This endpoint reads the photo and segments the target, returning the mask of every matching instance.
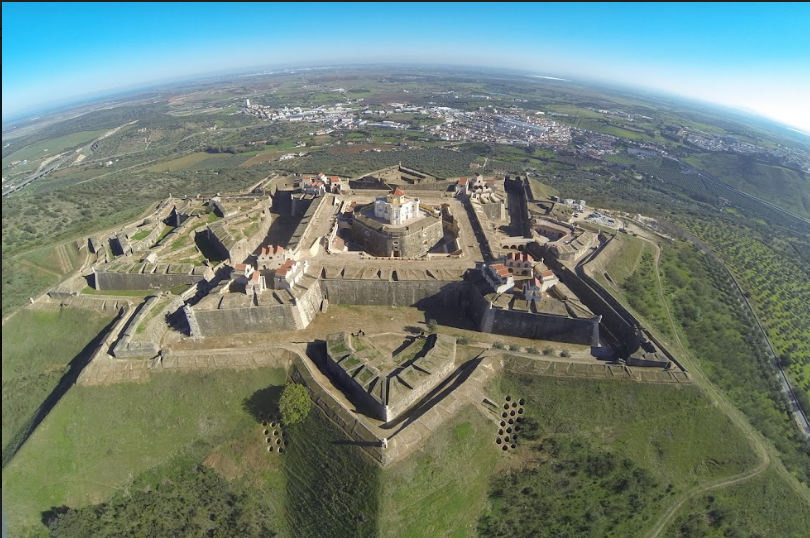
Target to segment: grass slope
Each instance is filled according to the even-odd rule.
[[[135,478],[152,470],[152,484],[166,477],[167,467],[199,463],[211,455],[235,450],[229,444],[252,435],[256,440],[250,445],[261,447],[256,420],[245,408],[245,400],[269,385],[283,385],[286,375],[282,370],[263,369],[243,372],[185,373],[155,374],[147,384],[124,384],[102,387],[77,386],[69,391],[3,472],[4,509],[10,536],[45,536],[46,530],[40,521],[42,512],[63,505],[78,507],[107,500],[116,492],[143,484]]]
[[[331,537],[375,536],[378,532],[380,470],[378,466],[357,447],[347,442],[345,434],[336,427],[316,408],[312,410],[305,421],[290,428],[290,438],[284,463],[284,475],[286,479],[286,515],[292,536]]]
[[[490,475],[498,460],[493,438],[493,424],[470,406],[431,436],[424,447],[383,471],[382,477],[381,524],[380,533],[382,537],[463,536],[475,536],[475,521],[485,501]]]
[[[22,310],[3,324],[2,357],[2,443],[4,448],[21,427],[30,419],[67,370],[67,366],[97,335],[113,318],[91,310],[67,309],[56,310]]]
[[[770,469],[760,476],[736,486],[711,492],[698,497],[683,507],[674,521],[665,532],[665,536],[682,538],[695,537],[736,537],[777,536],[787,538],[798,538],[807,536],[807,531],[810,527],[810,507],[800,499],[774,470]]]
[[[479,529],[484,536],[563,536],[636,535],[646,529],[663,509],[671,496],[694,485],[739,473],[757,464],[755,455],[739,431],[695,386],[656,386],[605,380],[583,380],[522,376],[507,372],[497,380],[492,388],[494,394],[526,399],[526,414],[512,468],[494,478],[489,492],[490,504],[479,523]]]

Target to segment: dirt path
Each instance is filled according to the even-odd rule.
[[[660,246],[654,241],[649,241],[655,249],[654,267],[659,295],[677,344],[680,349],[680,359],[690,372],[695,383],[702,388],[714,405],[724,412],[750,442],[757,455],[759,462],[755,467],[731,477],[696,486],[678,495],[673,503],[659,518],[646,535],[649,538],[654,538],[662,534],[680,509],[687,501],[703,493],[735,485],[758,476],[771,466],[771,459],[769,451],[758,432],[754,431],[745,416],[722,396],[705,376],[696,362],[691,359],[685,349],[671,314],[664,292],[659,268],[661,251]],[[807,493],[794,483],[791,476],[781,465],[777,465],[776,469],[799,495],[807,500]]]

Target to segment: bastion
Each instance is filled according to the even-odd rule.
[[[389,421],[394,420],[445,380],[454,369],[456,350],[456,339],[446,335],[431,335],[425,338],[414,338],[404,349],[393,355],[379,348],[372,339],[362,334],[343,332],[327,336],[326,370],[334,380],[343,387],[359,406],[365,406],[380,420]]]

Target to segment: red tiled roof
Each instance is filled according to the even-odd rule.
[[[276,275],[282,276],[286,276],[289,271],[294,265],[296,261],[287,258],[280,268],[276,270]]]
[[[252,280],[257,281],[259,280],[260,276],[261,276],[259,272],[254,272],[251,277]]]
[[[553,271],[549,269],[548,269],[541,271],[541,276],[544,278],[554,277],[555,276]]]
[[[405,194],[405,192],[399,188],[396,188],[392,191],[391,196],[397,196],[397,197],[406,195]]]
[[[242,263],[235,265],[235,269],[241,271],[245,271],[247,267],[247,265],[243,263]]]
[[[261,247],[261,251],[260,254],[261,256],[265,256],[268,255],[268,251],[267,247]]]
[[[335,183],[339,182],[340,180],[338,176],[330,176],[330,182]]]
[[[461,185],[466,185],[468,182],[468,178],[462,178],[458,180],[458,184]]]
[[[510,274],[509,270],[502,264],[494,264],[491,266],[499,276],[504,278],[509,276]]]

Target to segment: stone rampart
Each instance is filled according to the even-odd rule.
[[[477,323],[481,332],[525,338],[571,343],[594,346],[599,343],[599,318],[576,318],[546,313],[527,312],[510,310],[491,306],[488,300],[472,285],[468,284],[469,310],[471,316]]]
[[[445,306],[460,305],[465,295],[466,283],[457,281],[423,280],[401,281],[348,280],[340,279],[330,280],[326,279],[321,281],[323,288],[324,297],[328,299],[330,304],[370,305],[383,306],[420,306],[431,304]]]
[[[305,291],[296,294],[296,299],[289,303],[256,306],[252,305],[239,308],[226,308],[196,309],[192,307],[184,308],[193,337],[216,336],[241,333],[297,330],[306,328],[320,308],[322,300],[321,289],[318,281],[313,280]]]
[[[205,267],[192,267],[178,266],[174,267],[169,265],[132,264],[130,267],[110,270],[103,266],[95,269],[95,290],[145,290],[156,289],[166,290],[183,285],[193,285],[205,279],[208,272]]]

